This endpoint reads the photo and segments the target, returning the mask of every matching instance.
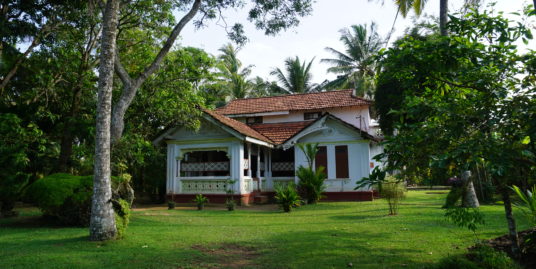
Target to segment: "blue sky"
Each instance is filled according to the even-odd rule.
[[[331,54],[325,51],[324,47],[330,47],[340,50],[345,49],[339,41],[339,30],[354,24],[370,24],[373,20],[378,26],[380,35],[386,36],[390,30],[397,10],[393,0],[374,0],[317,0],[314,4],[311,16],[303,18],[299,26],[275,36],[265,36],[262,32],[257,30],[246,20],[247,12],[246,8],[239,10],[227,10],[224,14],[227,23],[231,25],[235,22],[243,22],[249,41],[237,55],[244,65],[254,65],[252,76],[274,79],[269,76],[269,72],[275,67],[283,68],[283,62],[286,58],[298,56],[302,59],[310,60],[315,57],[312,68],[314,82],[319,83],[327,79],[333,79],[334,75],[326,73],[326,69],[330,66],[319,62],[323,58],[330,58]],[[207,27],[197,30],[190,23],[183,31],[179,43],[184,46],[192,46],[201,48],[214,55],[218,55],[218,49],[224,44],[229,42],[224,29],[212,21]],[[533,3],[527,0],[498,0],[495,8],[506,13],[520,10],[524,4]],[[405,29],[412,25],[412,21],[410,17],[404,19],[399,15],[391,41],[402,35]],[[424,13],[437,16],[439,9],[439,0],[428,0]],[[449,0],[449,11],[457,10],[462,6],[463,0]]]

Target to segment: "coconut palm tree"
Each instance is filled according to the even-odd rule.
[[[417,16],[420,16],[428,0],[395,0],[395,4],[398,6],[399,10],[398,10],[405,19],[410,10],[413,10]],[[439,27],[441,35],[445,36],[449,34],[447,31],[446,26],[448,19],[448,0],[440,0],[440,7],[439,18],[440,20]],[[481,0],[464,0],[466,7],[478,6]]]
[[[237,54],[240,50],[229,43],[225,45],[218,50],[223,53],[217,58],[221,61],[217,66],[220,72],[219,74],[222,78],[227,87],[229,92],[228,94],[231,99],[242,98],[248,97],[249,92],[251,89],[251,84],[247,78],[251,73],[252,64],[244,67],[243,68],[241,61],[237,58]]]
[[[308,63],[305,61],[301,62],[298,56],[294,58],[287,58],[285,61],[285,67],[284,71],[278,68],[273,69],[270,75],[275,76],[279,83],[277,86],[278,90],[283,92],[292,94],[295,93],[305,93],[312,92],[320,90],[319,89],[316,84],[312,83],[312,75],[310,70],[313,62],[314,58]]]
[[[353,25],[349,28],[345,28],[340,31],[341,35],[340,40],[345,46],[345,51],[343,52],[327,46],[326,50],[333,54],[335,58],[326,59],[322,59],[321,62],[329,63],[333,66],[328,68],[328,72],[338,74],[336,79],[327,83],[325,87],[329,89],[340,88],[347,88],[351,87],[356,89],[356,94],[362,96],[372,96],[375,88],[374,84],[375,64],[372,58],[381,48],[383,42],[376,30],[377,28],[375,23],[372,23],[367,29],[367,25]]]

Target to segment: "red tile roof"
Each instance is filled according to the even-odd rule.
[[[221,123],[229,127],[243,135],[251,137],[262,141],[267,142],[272,144],[273,142],[268,138],[250,127],[244,123],[238,121],[225,116],[219,114],[211,110],[203,109],[203,111],[216,120]]]
[[[306,127],[316,121],[299,121],[297,122],[270,123],[254,124],[250,125],[251,128],[258,132],[267,137],[275,143],[277,144],[281,144],[298,133]]]
[[[298,94],[256,98],[236,99],[224,106],[215,110],[220,114],[228,115],[239,114],[247,114],[267,112],[305,110],[332,108],[337,107],[360,106],[370,105],[371,101],[359,97],[353,96],[353,90],[335,90],[337,91],[320,92],[316,93]]]

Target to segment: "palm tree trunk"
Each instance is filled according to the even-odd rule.
[[[447,36],[448,34],[446,27],[446,26],[448,19],[448,0],[440,0],[440,15],[439,13],[440,19],[440,32],[442,36]]]
[[[112,196],[110,158],[111,148],[111,110],[114,67],[115,51],[118,21],[119,0],[107,0],[103,17],[103,24],[101,44],[98,89],[98,97],[96,121],[96,137],[93,185],[93,192],[90,225],[90,240],[95,241],[101,241],[113,239],[117,233],[111,200]]]

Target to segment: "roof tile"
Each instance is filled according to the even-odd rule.
[[[353,95],[353,90],[335,90],[337,91],[320,92],[316,93],[298,94],[276,96],[255,98],[236,99],[228,103],[227,105],[217,109],[215,111],[221,114],[227,115],[246,114],[269,112],[321,109],[327,108],[338,107],[359,106],[370,105],[371,101]]]

